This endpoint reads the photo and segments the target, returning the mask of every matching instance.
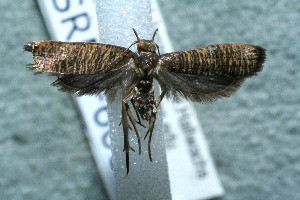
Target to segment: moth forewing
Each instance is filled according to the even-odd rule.
[[[104,73],[109,71],[118,69],[126,65],[129,61],[135,54],[127,48],[106,44],[102,44],[91,42],[71,42],[49,41],[38,41],[36,42],[32,42],[24,46],[24,50],[32,52],[35,61],[34,66],[35,70],[38,71],[51,74],[74,74],[95,74]]]
[[[202,75],[229,76],[243,76],[245,77],[254,75],[262,69],[262,65],[265,60],[265,50],[261,47],[252,45],[244,44],[218,44],[214,45],[209,45],[194,49],[191,50],[164,54],[160,57],[160,66],[168,69],[173,72],[188,74]]]

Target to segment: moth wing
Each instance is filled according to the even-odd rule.
[[[220,44],[218,45],[210,45],[187,51],[170,53],[161,55],[155,77],[158,81],[163,89],[167,91],[167,97],[176,98],[181,96],[192,101],[212,101],[222,97],[225,97],[236,91],[243,81],[246,78],[254,75],[262,69],[262,65],[265,59],[265,51],[263,48],[256,46],[244,44]]]
[[[265,60],[265,49],[258,46],[251,45],[245,44],[219,44],[215,45],[209,45],[187,51],[176,52],[164,54],[160,57],[160,65],[165,68],[171,71],[180,73],[200,75],[232,76],[241,76],[245,77],[254,75],[262,69],[262,65]]]
[[[47,41],[41,41],[37,42],[33,42],[23,46],[25,50],[33,53],[34,63],[31,67],[37,72],[41,72],[59,76],[58,78],[52,85],[59,87],[61,90],[80,95],[91,94],[98,94],[102,92],[106,93],[108,96],[108,100],[113,100],[117,91],[123,87],[132,77],[134,73],[133,68],[134,65],[131,61],[134,53],[128,49],[121,47],[112,45],[87,42],[69,42]]]
[[[112,101],[115,99],[117,91],[124,87],[129,83],[130,83],[134,75],[134,69],[128,65],[126,69],[122,68],[117,70],[112,70],[105,73],[97,74],[87,74],[65,75],[58,78],[52,85],[60,88],[60,90],[79,95],[87,95],[85,94],[91,95],[98,94],[104,92],[107,96],[107,101]]]
[[[162,67],[159,71],[159,76],[155,77],[164,91],[168,92],[166,94],[167,98],[171,98],[178,101],[180,97],[196,102],[210,102],[223,97],[226,97],[235,92],[244,80],[246,78],[238,77],[233,77],[209,76],[186,74],[173,72]]]
[[[125,66],[134,55],[134,53],[128,49],[122,47],[106,44],[102,44],[90,42],[71,42],[49,41],[37,41],[24,45],[24,50],[28,51],[33,53],[34,63],[31,67],[37,72],[42,72],[51,74],[55,75],[66,74],[96,74],[103,73],[107,72],[111,70],[116,70]]]

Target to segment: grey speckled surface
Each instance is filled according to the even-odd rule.
[[[300,3],[296,0],[268,1],[199,1],[159,0],[175,50],[182,50],[208,44],[231,42],[240,42],[257,44],[267,48],[267,61],[263,71],[257,76],[246,81],[239,91],[230,98],[218,101],[213,104],[195,105],[208,140],[223,184],[226,190],[226,195],[223,199],[300,199],[300,124],[300,59],[299,55],[300,49]],[[31,60],[31,55],[22,53],[22,45],[29,41],[49,38],[46,31],[35,1],[0,1],[0,32],[1,38],[0,53],[1,57],[0,67],[2,75],[0,81],[0,173],[0,199],[105,199],[103,187],[84,135],[84,126],[71,97],[49,86],[53,78],[45,76],[34,76],[23,66]]]
[[[60,92],[56,88],[48,87],[53,77],[43,76],[33,76],[31,71],[26,70],[25,64],[32,61],[32,55],[23,53],[22,46],[32,40],[49,39],[40,14],[36,2],[32,1],[0,1],[1,25],[0,31],[1,39],[0,53],[1,57],[0,67],[2,76],[0,80],[0,160],[0,199],[105,199],[104,190],[84,134],[84,127],[71,96]]]
[[[213,104],[201,105],[195,105],[205,133],[209,141],[212,154],[215,160],[221,179],[226,191],[225,199],[300,199],[300,193],[300,109],[300,31],[299,27],[300,17],[300,6],[299,1],[237,1],[192,1],[169,0],[160,2],[175,49],[180,50],[187,49],[207,44],[231,42],[242,42],[260,45],[267,49],[267,61],[263,70],[258,76],[247,80],[237,93],[226,99],[217,101]]]

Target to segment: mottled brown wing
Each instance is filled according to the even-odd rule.
[[[134,53],[126,48],[112,45],[95,43],[91,42],[70,42],[48,41],[38,41],[36,42],[32,42],[24,46],[24,50],[28,51],[33,53],[34,63],[31,67],[37,72],[42,72],[51,74],[55,75],[66,74],[95,74],[104,73],[111,70],[116,70],[122,67],[128,63],[129,59],[133,57]]]
[[[249,77],[254,75],[262,69],[262,65],[265,60],[265,51],[263,48],[256,46],[244,44],[220,44],[216,45],[210,45],[187,51],[170,53],[161,55],[159,62],[158,69],[155,77],[158,81],[163,89],[167,91],[167,97],[176,98],[182,96],[187,99],[194,101],[212,101],[222,97],[225,97],[236,91],[245,78]]]
[[[117,46],[87,42],[67,42],[47,41],[31,42],[24,46],[24,50],[34,53],[33,54],[35,64],[30,66],[36,71],[58,76],[58,78],[52,85],[59,87],[61,90],[80,95],[91,94],[98,94],[104,91],[107,95],[109,100],[114,100],[116,92],[120,89],[129,81],[130,81],[134,73],[130,60],[134,54],[133,52],[125,48]]]

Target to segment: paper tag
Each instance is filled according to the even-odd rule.
[[[192,106],[186,101],[182,101],[179,103],[171,103],[168,101],[164,101],[162,105],[164,116],[166,129],[167,154],[172,196],[174,200],[179,200],[186,199],[191,200],[212,198],[221,196],[224,192],[219,180],[206,143],[202,130]]]
[[[162,109],[164,113],[164,119],[167,140],[167,153],[172,195],[172,199],[184,199],[189,200],[200,199],[204,199],[221,196],[224,192],[219,180],[204,137],[202,130],[192,106],[186,101],[177,104],[164,100],[162,103]],[[93,0],[79,1],[55,1],[39,0],[38,2],[44,17],[48,29],[52,39],[63,41],[98,41],[98,37],[95,5]],[[111,168],[111,156],[109,136],[109,129],[105,98],[102,94],[98,96],[90,96],[76,97],[80,109],[86,124],[88,131],[87,136],[98,168],[111,199],[116,198],[113,172]],[[153,19],[155,26],[159,28],[158,34],[160,49],[165,52],[169,52],[173,50],[156,0],[153,0],[152,4],[153,10]]]

